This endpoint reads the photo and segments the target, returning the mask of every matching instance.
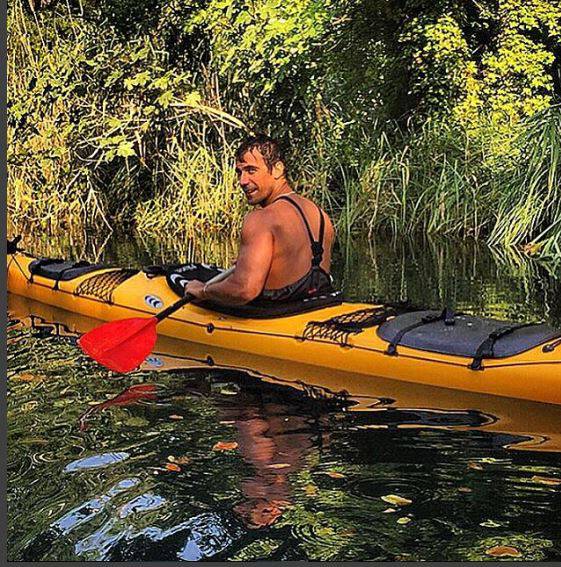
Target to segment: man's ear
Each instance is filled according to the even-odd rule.
[[[277,161],[273,166],[272,170],[272,174],[275,179],[279,179],[283,177],[285,174],[285,167],[283,162],[281,161]]]

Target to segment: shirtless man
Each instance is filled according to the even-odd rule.
[[[311,201],[295,193],[292,189],[287,178],[286,165],[278,143],[274,140],[262,134],[245,140],[236,153],[236,173],[249,204],[257,207],[245,217],[241,231],[240,249],[233,273],[222,281],[208,285],[198,280],[191,280],[184,290],[197,298],[228,305],[293,301],[333,291],[329,274],[334,233],[333,226],[327,214]]]

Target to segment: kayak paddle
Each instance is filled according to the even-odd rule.
[[[156,325],[163,320],[194,299],[194,295],[188,294],[150,318],[138,317],[112,321],[104,324],[86,333],[77,341],[84,352],[99,363],[111,370],[122,373],[126,373],[138,367],[152,351],[157,338]],[[233,267],[208,280],[207,284],[215,283],[226,278],[234,271]]]

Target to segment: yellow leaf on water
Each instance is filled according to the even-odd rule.
[[[480,523],[479,525],[483,527],[487,527],[494,528],[499,527],[502,525],[490,519],[489,519],[485,521]]]
[[[325,473],[330,477],[336,479],[340,479],[345,478],[347,477],[343,474],[339,472],[333,471],[329,471]]]
[[[560,478],[550,477],[546,477],[534,475],[535,476],[532,476],[530,480],[534,482],[546,485],[554,486],[561,485],[561,480]]]
[[[173,414],[169,416],[170,419],[175,420],[183,420],[184,418],[184,417],[180,415]]]
[[[291,466],[289,463],[273,463],[275,464],[271,464],[267,465],[267,468],[272,469],[280,469],[287,468]]]
[[[389,507],[391,508],[389,508],[385,509],[382,513],[393,513],[397,511],[395,510],[397,509]]]
[[[397,521],[398,524],[404,525],[409,523],[410,521],[411,523],[411,519],[407,517],[400,517]]]
[[[192,461],[189,457],[185,456],[176,457],[172,455],[171,455],[167,457],[167,459],[170,463],[174,463],[180,465],[188,464]]]
[[[521,552],[517,549],[513,547],[507,546],[496,546],[491,548],[487,549],[485,553],[490,556],[497,557],[520,557],[522,556]]]
[[[228,451],[237,449],[238,445],[238,443],[234,441],[235,442],[228,442],[218,441],[213,447],[213,451]]]
[[[40,381],[44,379],[44,378],[45,377],[36,375],[29,373],[23,373],[13,377],[15,378],[13,379],[24,382],[29,382]]]
[[[387,495],[380,498],[384,501],[390,504],[401,506],[405,506],[411,504],[412,500],[407,499],[397,495],[391,494]]]
[[[304,492],[309,496],[314,496],[318,494],[318,489],[315,485],[311,484],[309,484],[304,487]]]

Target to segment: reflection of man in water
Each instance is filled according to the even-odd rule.
[[[272,524],[282,513],[283,509],[290,505],[291,489],[288,476],[304,467],[306,457],[314,448],[314,442],[310,433],[309,418],[286,413],[286,407],[279,404],[267,403],[260,407],[234,408],[224,411],[227,419],[235,421],[239,450],[245,461],[253,466],[255,474],[243,480],[241,488],[246,499],[235,507],[235,511],[241,516],[249,527],[256,528]]]
[[[242,481],[241,487],[245,500],[233,508],[249,528],[259,528],[273,524],[286,507],[290,505],[291,490],[288,475],[302,469],[306,465],[305,459],[316,447],[313,433],[310,429],[310,417],[305,414],[299,415],[289,412],[289,407],[280,403],[267,402],[247,392],[243,392],[236,406],[218,407],[221,419],[232,422],[237,431],[236,439],[241,456],[256,472]],[[85,430],[87,420],[94,413],[106,410],[114,406],[120,407],[133,405],[142,400],[157,401],[159,393],[154,384],[140,384],[128,388],[115,397],[90,408],[80,418],[80,429]],[[208,390],[211,384],[203,382],[198,385]],[[321,424],[318,429],[325,431]],[[321,439],[324,443],[329,440]]]

